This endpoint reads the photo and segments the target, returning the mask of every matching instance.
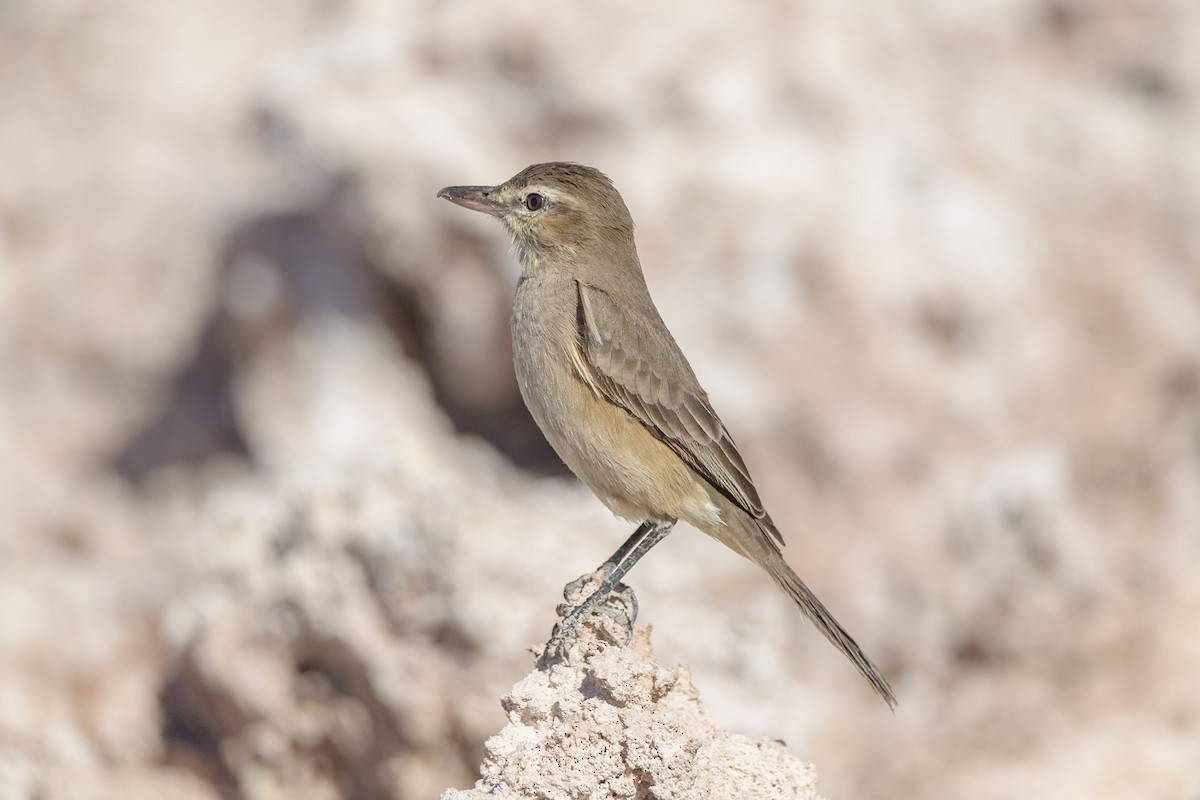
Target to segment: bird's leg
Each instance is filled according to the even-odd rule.
[[[560,617],[566,617],[574,609],[569,604],[585,585],[592,580],[599,579],[601,584],[607,579],[654,527],[654,523],[647,521],[642,523],[612,555],[594,572],[579,577],[564,588],[564,598],[568,603],[559,606],[558,613]],[[594,610],[607,615],[626,631],[625,644],[632,640],[633,628],[639,610],[637,598],[631,587],[617,581],[607,596],[600,598],[602,602],[598,603]],[[627,572],[640,557],[639,554],[622,572]],[[616,598],[619,602],[614,604],[608,602],[609,598]]]
[[[620,582],[638,560],[670,532],[675,522],[667,523],[644,522],[634,533],[596,572],[569,584],[563,595],[568,599],[589,579],[597,575],[603,575],[599,588],[574,608],[559,611],[562,618],[556,625],[539,661],[539,666],[545,668],[564,659],[568,648],[573,641],[580,623],[615,591],[625,602],[631,613],[624,614],[624,623],[631,638],[633,624],[637,614],[637,602],[631,589]],[[605,612],[616,617],[613,612]]]
[[[601,582],[612,574],[617,566],[646,535],[655,524],[648,521],[642,523],[614,553],[595,571],[582,575],[564,586],[563,595],[565,600],[570,603],[575,595],[590,581],[598,578]],[[573,607],[569,605],[565,604],[559,606],[558,612],[559,616],[566,616]]]

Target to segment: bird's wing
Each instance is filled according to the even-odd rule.
[[[670,448],[713,487],[750,516],[765,521],[766,513],[744,463],[729,433],[710,404],[681,351],[661,321],[627,312],[603,290],[577,281],[578,300],[577,311],[578,340],[574,358],[577,371],[598,396],[622,408]],[[781,545],[782,539],[769,521],[765,527]]]

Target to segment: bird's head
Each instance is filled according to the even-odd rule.
[[[621,249],[632,247],[632,220],[623,200],[607,176],[594,168],[568,163],[555,162],[531,165],[505,182],[495,186],[453,186],[442,189],[437,195],[464,207],[492,215],[501,220],[512,236],[526,265],[534,260],[560,252],[577,255],[588,248]]]

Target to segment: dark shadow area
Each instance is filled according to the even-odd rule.
[[[246,766],[238,762],[252,755],[256,726],[270,725],[305,762],[319,765],[319,775],[337,787],[339,796],[367,800],[407,800],[393,790],[380,767],[398,755],[418,749],[407,733],[407,722],[379,696],[364,663],[353,647],[334,637],[307,634],[296,642],[290,654],[295,666],[290,691],[297,706],[312,715],[309,730],[297,731],[298,719],[266,720],[241,706],[241,701],[207,679],[190,651],[176,662],[159,694],[162,736],[165,747],[163,762],[194,775],[212,786],[224,800],[239,800],[246,796],[236,777]],[[339,710],[355,709],[358,715],[338,720]],[[464,761],[464,766],[477,762],[480,754],[474,750],[463,753],[477,761]]]
[[[324,314],[380,322],[395,338],[403,353],[428,371],[437,401],[460,433],[482,436],[516,466],[541,474],[568,474],[525,409],[513,377],[503,391],[492,392],[486,403],[460,397],[449,378],[456,366],[440,360],[430,344],[435,324],[418,283],[406,284],[378,266],[352,178],[337,179],[310,207],[251,218],[234,229],[219,250],[220,272],[212,306],[196,345],[164,388],[161,410],[114,456],[114,468],[136,485],[162,465],[200,461],[221,454],[255,459],[237,417],[233,396],[239,372],[272,340],[290,334],[301,321]],[[451,242],[452,250],[471,242]]]
[[[163,762],[195,775],[213,787],[224,800],[239,800],[243,796],[234,773],[228,768],[221,751],[221,743],[239,733],[249,722],[235,700],[206,681],[189,654],[179,660],[169,674],[159,694],[159,706],[161,710],[161,731],[164,748]]]

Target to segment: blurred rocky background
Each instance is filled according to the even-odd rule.
[[[682,527],[630,575],[664,664],[686,664],[716,726],[754,740],[777,739],[819,771],[828,798],[1200,798],[1200,84],[1200,6],[1192,0],[1020,0],[974,3],[512,3],[349,0],[165,3],[148,0],[0,0],[0,798],[424,798],[475,782],[486,739],[506,722],[498,700],[532,665],[527,649],[548,636],[563,582],[597,566],[630,532],[560,468],[523,411],[511,372],[506,316],[516,270],[498,226],[433,198],[447,184],[499,182],[535,160],[575,160],[605,169],[632,208],[651,291],[750,463],[795,565],[888,674],[902,704],[894,716],[753,566]]]

